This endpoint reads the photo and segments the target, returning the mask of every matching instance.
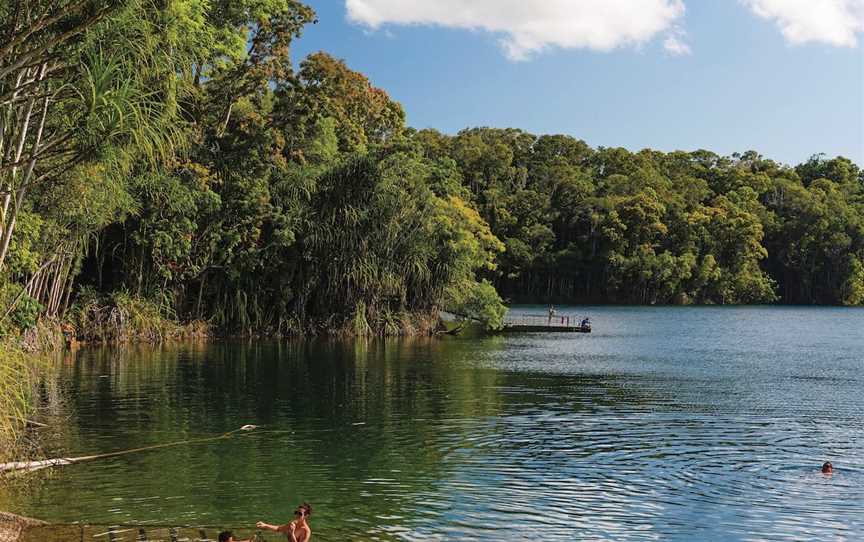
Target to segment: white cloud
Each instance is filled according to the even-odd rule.
[[[793,44],[801,44],[809,42],[820,42],[835,46],[852,47],[857,46],[857,34],[864,31],[864,0],[740,0],[758,16],[775,21],[787,41]]]
[[[524,60],[536,53],[551,47],[570,49],[580,48],[607,51],[622,47],[641,45],[670,30],[683,17],[685,8],[682,0],[346,0],[348,16],[351,21],[373,28],[388,24],[405,25],[436,25],[445,27],[486,31],[501,35],[501,44],[509,59]],[[690,49],[674,33],[667,42],[666,49],[674,54],[686,54]]]
[[[676,29],[668,35],[664,41],[663,44],[664,49],[672,56],[683,56],[691,54],[691,49],[688,44],[683,40],[686,34],[683,30]]]

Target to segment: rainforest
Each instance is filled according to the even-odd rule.
[[[290,46],[317,17],[312,9],[294,0],[15,0],[0,3],[0,328],[7,338],[52,321],[80,340],[156,340],[185,333],[261,335],[405,335],[433,331],[439,311],[446,310],[499,326],[508,302],[631,304],[806,304],[861,305],[864,301],[864,173],[851,160],[817,154],[800,165],[781,164],[750,150],[724,157],[707,150],[665,152],[592,146],[572,135],[538,135],[514,128],[472,127],[455,134],[412,128],[401,105],[361,73],[323,51],[295,60]]]

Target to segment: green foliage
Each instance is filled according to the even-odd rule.
[[[858,176],[857,168],[855,174],[837,177],[840,182],[824,178],[809,181],[807,186],[790,174],[775,180],[772,191],[766,196],[766,206],[773,214],[766,242],[766,248],[773,257],[769,258],[769,268],[780,281],[784,299],[795,302],[841,304],[855,300],[856,266],[853,262],[864,257],[864,206],[862,202],[862,185],[852,179]],[[838,158],[841,171],[849,161]],[[823,168],[833,169],[829,164]]]
[[[85,341],[108,342],[160,342],[168,339],[182,336],[185,330],[176,323],[175,315],[171,314],[169,309],[160,307],[151,301],[120,291],[105,295],[84,288],[80,293],[76,302],[70,310],[70,320],[78,331],[78,338]]]
[[[0,337],[11,334],[11,332],[28,329],[36,324],[42,308],[38,302],[26,294],[20,285],[13,283],[5,283],[0,288],[0,307],[3,307],[3,311],[0,315],[1,318],[10,307],[14,307],[0,323]]]
[[[456,196],[439,197],[428,187],[433,168],[422,160],[395,153],[378,164],[367,158],[352,159],[327,173],[319,180],[317,192],[311,201],[312,209],[308,229],[301,235],[304,260],[311,263],[302,274],[309,283],[314,284],[314,294],[303,311],[323,315],[334,311],[333,298],[349,306],[356,305],[355,323],[362,314],[386,333],[394,333],[398,326],[393,311],[407,309],[413,311],[431,310],[442,301],[445,291],[454,284],[473,280],[475,269],[493,267],[494,252],[500,245],[476,212]]]
[[[471,281],[455,284],[448,289],[448,309],[459,315],[483,322],[489,330],[501,329],[507,310],[493,285],[484,279],[482,282]]]
[[[864,305],[864,265],[860,259],[851,255],[848,259],[848,271],[842,289],[842,303],[845,305]]]
[[[46,221],[44,217],[25,209],[18,214],[16,225],[16,234],[11,240],[8,260],[6,261],[7,271],[12,277],[25,277],[30,275],[38,269],[43,255],[42,237],[43,231],[46,227]]]
[[[10,194],[10,211],[1,227],[11,235],[8,254],[0,256],[3,296],[7,299],[35,275],[35,299],[23,298],[4,326],[30,327],[40,311],[54,318],[73,300],[72,317],[84,337],[95,340],[158,340],[184,333],[173,321],[203,321],[227,333],[296,333],[403,334],[430,328],[429,317],[446,308],[499,327],[505,310],[498,292],[513,300],[636,303],[864,303],[864,174],[851,160],[817,156],[793,169],[750,152],[724,157],[705,151],[668,153],[592,147],[564,134],[536,136],[518,129],[471,128],[454,135],[406,128],[403,108],[365,76],[323,52],[309,55],[294,72],[290,47],[315,12],[295,0],[178,0],[157,5],[144,0],[61,2],[36,0],[29,22],[0,17],[2,34],[22,39],[13,53],[0,58],[0,91],[8,93],[17,75],[34,77],[36,67],[11,67],[16,57],[49,44],[43,60],[65,65],[29,91],[45,111],[45,129],[55,147],[37,162],[26,187],[18,174],[0,172],[1,192]],[[7,140],[17,137],[17,120],[26,117],[26,100],[6,101],[0,111]],[[55,24],[26,33],[41,12],[59,14]],[[25,137],[28,149],[37,142],[32,129]]]
[[[366,313],[367,309],[365,303],[362,301],[358,301],[354,310],[354,315],[352,319],[351,331],[354,336],[361,337],[367,336],[372,334],[372,329],[368,322]]]
[[[340,150],[348,152],[364,152],[371,146],[399,135],[404,128],[405,114],[400,104],[391,100],[385,91],[374,87],[363,74],[350,70],[344,62],[322,52],[311,54],[301,62],[299,77],[301,86],[299,90],[287,94],[281,99],[291,101],[290,108],[295,116],[294,123],[302,129],[308,124],[315,125],[315,118],[334,118]]]
[[[788,302],[843,303],[852,287],[843,282],[853,275],[846,253],[860,254],[864,244],[862,232],[862,187],[860,170],[848,160],[816,158],[794,170],[766,160],[753,151],[725,159],[706,151],[663,153],[647,150],[635,154],[623,149],[591,149],[585,143],[566,136],[533,136],[519,130],[468,129],[452,137],[426,131],[411,134],[425,154],[454,159],[471,194],[470,200],[507,249],[498,260],[496,270],[485,275],[506,296],[514,299],[583,302],[659,303],[765,303],[781,299]]]
[[[23,351],[17,346],[8,341],[1,341],[0,346],[0,387],[3,391],[0,395],[0,462],[13,460],[26,426],[26,422],[36,406],[36,387],[47,366],[47,362],[40,357]]]

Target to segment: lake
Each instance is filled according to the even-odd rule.
[[[864,309],[765,307],[556,307],[559,314],[591,315],[593,334],[532,334],[469,338],[359,341],[231,342],[153,348],[85,349],[58,367],[55,405],[53,454],[79,456],[220,434],[250,423],[261,428],[226,439],[160,449],[70,466],[0,487],[0,509],[53,521],[116,524],[251,526],[256,520],[287,521],[298,502],[312,502],[314,540],[667,540],[864,539]],[[831,459],[837,471],[829,477],[818,472],[823,461]],[[516,312],[544,314],[546,308],[527,306]]]

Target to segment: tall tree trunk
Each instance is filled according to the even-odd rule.
[[[35,301],[39,302],[41,298],[41,293],[42,285],[45,279],[47,272],[47,265],[46,270],[42,270],[39,274],[35,282],[31,296]]]
[[[35,292],[35,283],[40,278],[47,267],[53,263],[55,257],[53,257],[41,265],[39,269],[35,272],[26,285],[6,309],[0,320],[1,322],[12,313],[15,308],[22,297],[26,294],[33,298],[31,292]]]
[[[43,134],[48,110],[49,96],[43,98],[41,117],[35,138],[31,148],[31,158],[19,187],[15,195],[15,200],[10,211],[5,200],[3,215],[6,221],[3,225],[2,240],[0,240],[0,270],[2,270],[11,240],[18,212],[26,194],[28,184],[33,174]],[[21,133],[15,156],[15,162],[19,162],[22,155],[33,107],[36,101],[34,97],[29,100],[24,126]],[[18,171],[18,166],[13,166],[11,174],[11,180],[9,184],[10,195],[16,190],[15,181]],[[48,67],[47,63],[43,63],[39,69],[37,78],[38,82],[44,79]]]
[[[75,277],[71,271],[71,264],[70,266],[70,272],[67,279],[65,287],[65,291],[63,296],[63,300],[57,317],[63,318],[68,308]]]
[[[47,315],[50,317],[55,318],[58,312],[62,291],[66,280],[66,276],[69,272],[68,255],[64,255],[59,262],[57,274],[55,276],[49,299]]]
[[[16,171],[14,168],[8,180],[1,185],[4,192],[2,211],[0,209],[0,243],[5,236],[5,232],[7,228],[7,213],[15,190],[14,181]],[[22,81],[28,70],[22,70],[16,79],[15,88],[10,102],[8,114],[12,119],[12,126],[10,127],[9,140],[15,135],[15,129],[20,123],[23,110],[18,111],[15,115],[14,100],[17,96],[22,85]],[[14,163],[18,161],[14,154],[15,145],[11,144],[0,152],[0,164],[11,160]],[[5,121],[6,115],[4,114],[4,121],[3,142],[5,147],[6,140],[5,133],[6,126]],[[23,142],[21,138],[22,133],[18,131],[19,140]]]
[[[195,311],[197,319],[201,319],[201,309],[203,294],[206,278],[206,271],[202,274],[199,288],[198,297],[196,307],[196,311]]]

